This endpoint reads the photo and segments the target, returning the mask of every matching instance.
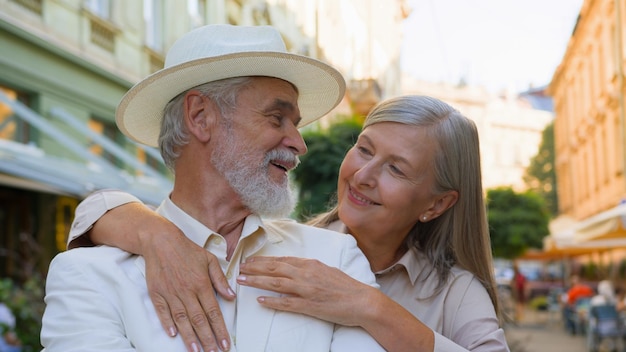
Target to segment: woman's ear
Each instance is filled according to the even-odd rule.
[[[216,110],[212,101],[197,90],[192,90],[185,94],[183,106],[184,112],[184,121],[189,133],[199,141],[203,143],[209,142],[211,137],[211,127],[216,118],[215,114]]]
[[[438,217],[455,204],[458,200],[459,192],[453,190],[452,191],[448,191],[437,197],[435,201],[429,209],[424,213],[420,216],[420,220],[424,222],[429,221]]]

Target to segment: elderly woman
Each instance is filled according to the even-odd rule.
[[[404,96],[385,101],[376,106],[368,116],[356,143],[347,153],[340,169],[336,207],[316,218],[311,223],[354,236],[376,275],[380,290],[365,285],[332,268],[315,261],[302,258],[249,258],[242,266],[236,283],[283,293],[277,296],[258,296],[259,303],[269,308],[306,314],[341,324],[364,327],[388,351],[509,351],[498,318],[498,304],[493,273],[490,242],[483,197],[478,134],[474,123],[443,101],[423,96]],[[116,246],[146,256],[153,299],[165,328],[172,334],[179,332],[190,343],[214,334],[219,341],[221,319],[207,270],[221,299],[233,299],[234,295],[214,263],[216,259],[202,249],[187,241],[177,228],[136,202],[132,196],[115,192],[102,192],[83,202],[101,202],[108,210],[86,236],[71,233],[70,242],[83,245],[92,241]],[[180,248],[176,256],[172,254],[171,248]]]

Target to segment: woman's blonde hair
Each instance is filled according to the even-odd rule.
[[[456,265],[474,274],[487,290],[497,312],[499,308],[493,269],[491,248],[482,183],[478,132],[475,123],[461,114],[451,106],[435,98],[424,96],[402,96],[384,101],[377,105],[366,118],[363,128],[382,122],[392,122],[425,128],[437,145],[436,152],[433,159],[434,173],[436,182],[434,192],[438,194],[453,190],[459,194],[456,204],[435,219],[424,223],[417,221],[405,240],[406,246],[415,246],[430,260],[439,277],[438,290],[442,289],[449,277],[452,266]],[[312,219],[309,223],[318,226],[325,226],[338,219],[337,207]]]

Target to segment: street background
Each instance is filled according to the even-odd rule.
[[[527,309],[522,320],[514,324],[507,324],[505,327],[505,333],[507,337],[507,341],[512,352],[587,352],[588,350],[585,336],[568,334],[565,330],[561,319],[560,312],[536,311]]]

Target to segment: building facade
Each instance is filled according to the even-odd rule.
[[[585,0],[561,63],[556,70],[548,90],[554,100],[555,112],[555,166],[560,215],[551,224],[551,235],[544,240],[544,251],[564,253],[561,257],[578,257],[577,261],[603,263],[619,261],[608,274],[626,281],[622,268],[616,273],[616,268],[626,267],[626,167],[626,114],[624,81],[626,37],[626,0]]]
[[[543,129],[553,120],[552,106],[549,98],[544,98],[538,102],[530,101],[525,95],[508,93],[498,95],[489,92],[483,88],[463,85],[439,84],[404,79],[403,84],[405,94],[429,95],[440,99],[450,104],[476,123],[480,139],[483,185],[485,190],[500,187],[511,187],[518,193],[528,189],[523,177],[533,157],[537,154],[542,138]]]
[[[267,6],[268,17],[273,25],[280,29],[289,45],[293,45],[293,51],[305,55],[322,59],[330,63],[342,73],[348,86],[347,96],[337,113],[343,115],[352,113],[365,116],[374,105],[383,99],[401,94],[400,50],[403,38],[402,21],[409,16],[410,10],[406,0],[273,0],[263,1],[259,0],[255,6],[261,8]]]
[[[626,22],[626,2],[622,0],[586,0],[583,4],[577,24],[569,41],[566,52],[552,79],[549,90],[554,99],[555,109],[555,163],[557,177],[560,212],[562,216],[581,222],[616,206],[626,200],[626,178],[624,173],[626,169],[625,134],[626,129],[624,95],[624,45]]]

